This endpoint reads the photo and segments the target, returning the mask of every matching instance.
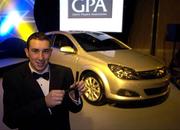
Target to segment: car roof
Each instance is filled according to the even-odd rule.
[[[96,35],[102,34],[107,35],[105,33],[101,32],[85,31],[76,31],[72,30],[74,31],[54,31],[46,32],[47,35],[54,34],[79,34],[83,33],[88,34],[98,34]]]
[[[117,40],[123,44],[128,48],[131,49],[131,47],[130,47],[121,41],[114,37],[106,33],[101,32],[99,31],[100,32],[96,31],[98,32],[88,31],[51,31],[46,33],[47,35],[60,34],[65,34],[63,35],[67,34],[65,35],[71,34],[69,35],[74,34],[86,34],[90,35],[99,39],[105,39],[112,38]]]
[[[59,34],[65,34],[63,35],[68,34],[66,35],[71,34],[69,35],[74,34],[85,34],[90,35],[94,37],[100,39],[102,39],[115,38],[105,33],[101,32],[86,31],[52,31],[50,32],[45,33],[48,35]]]

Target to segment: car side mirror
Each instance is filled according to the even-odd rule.
[[[72,54],[76,53],[74,49],[72,47],[68,46],[64,46],[60,48],[60,52],[69,53],[74,53]]]

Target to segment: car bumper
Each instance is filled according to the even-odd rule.
[[[105,85],[106,86],[105,91],[107,99],[119,101],[134,101],[151,99],[156,98],[167,95],[168,94],[170,90],[169,81],[169,75],[166,76],[166,77],[158,79],[140,80],[124,80],[118,79],[112,80]]]

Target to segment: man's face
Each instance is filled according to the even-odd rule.
[[[51,56],[52,50],[50,47],[49,42],[45,40],[32,39],[30,42],[29,49],[25,48],[26,56],[29,58],[31,66],[33,67],[33,69],[39,72],[40,72],[44,71],[48,64],[50,56]]]

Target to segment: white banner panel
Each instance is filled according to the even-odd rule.
[[[65,31],[75,30],[84,31],[93,31],[112,32],[122,32],[123,12],[123,4],[124,0],[60,0],[60,26],[60,30]]]

